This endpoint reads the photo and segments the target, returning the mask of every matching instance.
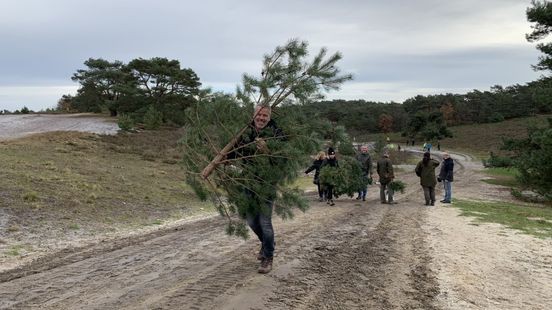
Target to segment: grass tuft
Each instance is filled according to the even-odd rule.
[[[506,203],[482,202],[459,200],[452,205],[461,209],[462,211],[461,215],[475,217],[478,222],[488,222],[501,224],[510,228],[515,229],[527,234],[542,238],[552,238],[552,208],[546,207],[539,207]]]

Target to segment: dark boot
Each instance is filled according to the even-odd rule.
[[[263,261],[262,259],[261,264],[258,270],[258,273],[265,274],[270,272],[272,268],[273,258],[271,257],[269,258],[263,258]]]

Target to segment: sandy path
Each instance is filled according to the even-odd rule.
[[[93,115],[95,114],[63,114],[59,115],[43,114],[25,114],[23,115],[0,115],[0,141],[3,140],[18,138],[28,135],[50,131],[74,131],[91,132],[101,134],[116,134],[119,128],[116,122],[112,119]]]

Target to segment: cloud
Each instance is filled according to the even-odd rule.
[[[447,90],[486,87],[496,84],[524,83],[539,76],[529,67],[537,61],[538,53],[533,44],[526,43],[524,35],[531,30],[524,13],[531,0],[479,0],[445,1],[440,0],[394,1],[356,0],[330,1],[282,0],[277,3],[273,1],[244,0],[236,1],[208,0],[199,2],[164,0],[153,2],[142,0],[86,0],[80,1],[58,0],[21,0],[4,2],[0,15],[0,69],[0,87],[36,87],[35,99],[43,93],[40,87],[47,89],[56,85],[73,85],[70,78],[76,70],[84,67],[83,62],[90,57],[127,62],[135,58],[165,57],[180,60],[183,67],[190,67],[198,74],[204,84],[219,85],[225,90],[240,83],[242,73],[259,74],[263,55],[293,37],[309,41],[313,55],[322,47],[327,47],[330,53],[339,51],[345,56],[340,65],[344,72],[355,73],[356,91],[346,85],[337,95],[350,98],[356,95],[375,96],[385,101],[404,97],[396,95],[418,90]],[[389,87],[377,94],[379,87],[363,90],[359,87],[384,84]],[[25,103],[30,98],[11,95],[10,102]],[[0,108],[8,103],[3,95],[0,99]],[[34,90],[28,88],[26,94]]]

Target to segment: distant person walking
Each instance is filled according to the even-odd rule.
[[[441,149],[440,141],[437,142],[437,148],[439,152]]]
[[[393,195],[394,193],[392,189],[388,186],[390,182],[394,179],[394,174],[392,162],[389,158],[389,154],[386,150],[379,161],[378,159],[377,166],[377,172],[379,177],[380,187],[380,200],[382,204],[388,203],[393,204],[397,203],[393,200]]]
[[[320,183],[319,174],[320,176],[320,170],[324,161],[326,158],[326,154],[324,151],[320,151],[317,155],[311,166],[304,172],[307,174],[314,170],[315,172],[314,176],[313,183],[317,185],[318,192],[319,196],[319,201],[323,201],[324,199],[324,192],[323,188]]]
[[[327,153],[327,157],[324,161],[321,168],[325,167],[326,166],[339,168],[338,162],[336,158],[335,150],[331,147],[330,146]],[[331,205],[329,206],[334,206],[335,204],[333,200],[333,196],[334,184],[324,183],[323,186],[325,190],[325,196],[327,200],[327,204]]]
[[[362,145],[360,154],[358,154],[356,158],[360,165],[362,170],[362,174],[363,180],[367,183],[358,192],[357,200],[365,201],[366,199],[367,190],[369,179],[372,178],[372,160],[370,155],[368,151],[368,145]]]
[[[420,177],[420,183],[423,189],[425,201],[425,206],[434,206],[435,200],[435,187],[437,183],[435,172],[435,167],[439,166],[439,162],[434,159],[432,159],[429,152],[425,152],[421,161],[416,165],[415,172],[418,177]]]
[[[445,194],[444,192],[444,199],[439,202],[444,203],[451,203],[452,197],[452,185],[453,179],[454,161],[447,152],[443,152],[443,161],[438,178],[438,182],[443,182]]]

